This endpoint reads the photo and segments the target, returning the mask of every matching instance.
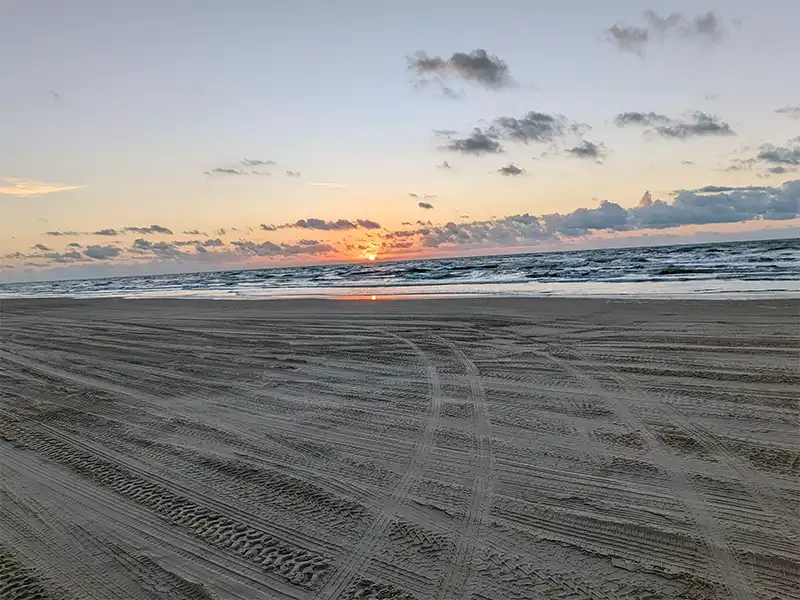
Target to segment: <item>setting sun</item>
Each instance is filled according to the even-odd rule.
[[[373,255],[368,255],[367,257],[369,261],[375,261],[377,257],[375,256],[377,255],[371,254]]]

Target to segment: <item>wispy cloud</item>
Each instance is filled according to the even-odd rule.
[[[652,42],[658,40],[662,41],[668,38],[674,38],[711,43],[717,42],[722,38],[724,31],[722,20],[713,12],[707,12],[691,17],[678,13],[672,13],[663,17],[654,11],[649,9],[643,13],[645,23],[641,25],[629,25],[622,23],[613,24],[606,31],[607,40],[615,45],[619,51],[634,53],[642,57],[647,46]]]
[[[346,184],[336,183],[332,182],[309,182],[309,185],[317,187],[334,188],[341,188],[350,187]]]
[[[85,188],[85,185],[74,185],[55,183],[48,183],[34,180],[19,178],[6,178],[2,180],[8,185],[0,185],[0,195],[5,195],[19,197],[35,197],[60,192]]]

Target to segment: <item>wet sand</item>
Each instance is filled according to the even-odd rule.
[[[800,597],[800,440],[798,425],[800,302],[792,300],[632,302],[570,299],[473,299],[465,300],[361,301],[5,300],[0,307],[0,599],[50,598],[435,599],[779,599]]]

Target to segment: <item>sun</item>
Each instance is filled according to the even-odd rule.
[[[376,255],[372,254],[371,254],[367,256],[367,259],[370,261],[375,261],[377,257]]]

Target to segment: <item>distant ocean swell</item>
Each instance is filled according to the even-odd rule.
[[[249,298],[290,296],[395,295],[586,295],[609,296],[687,296],[708,295],[716,297],[781,296],[800,296],[800,239],[698,245],[616,249],[357,264],[227,271],[170,275],[159,275],[0,285],[0,297],[183,297]]]

